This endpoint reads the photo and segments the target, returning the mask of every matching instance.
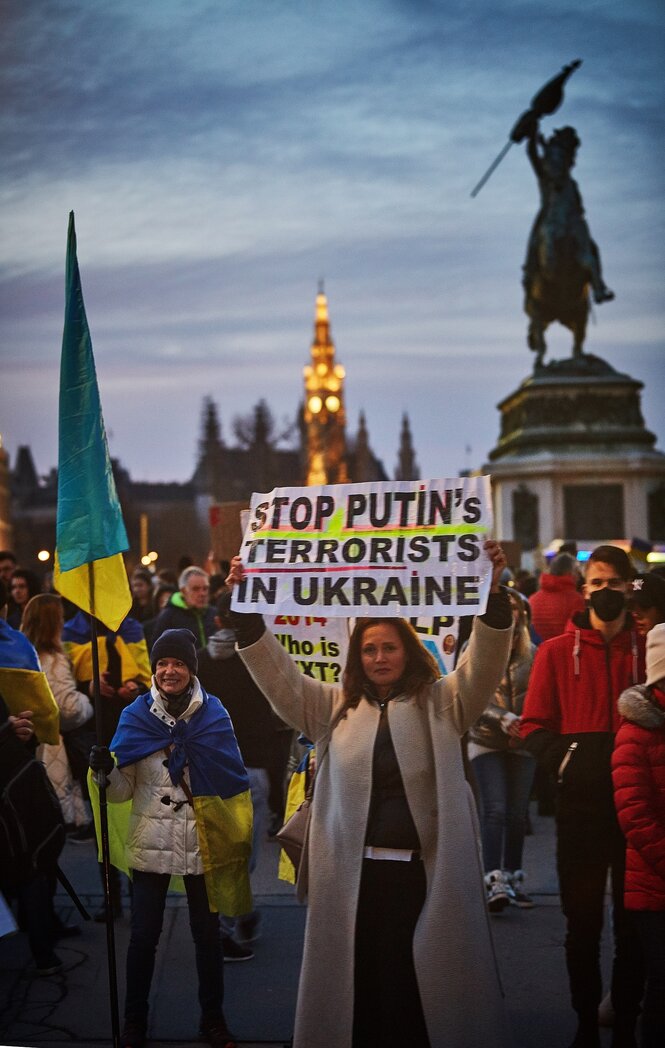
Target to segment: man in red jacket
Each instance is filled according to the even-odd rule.
[[[612,1048],[627,1048],[636,1044],[634,1032],[643,986],[641,952],[632,924],[626,921],[623,906],[625,843],[615,815],[611,775],[611,756],[619,719],[617,700],[624,688],[644,680],[644,645],[625,606],[634,573],[627,555],[621,548],[605,544],[594,549],[585,572],[584,594],[589,608],[574,615],[563,634],[544,642],[538,649],[523,710],[522,733],[526,747],[557,777],[557,864],[562,908],[567,921],[566,954],[572,1004],[578,1016],[578,1031],[570,1048],[600,1048],[597,1013],[602,994],[599,951],[607,870],[612,872],[613,920],[615,951],[612,978],[612,1001],[616,1016]]]
[[[583,610],[585,605],[584,599],[577,589],[578,575],[576,559],[568,553],[560,553],[553,559],[549,573],[543,572],[540,577],[538,591],[529,598],[532,615],[532,624],[534,629],[543,640],[562,634],[570,617],[577,612]]]

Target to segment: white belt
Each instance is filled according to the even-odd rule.
[[[367,859],[407,862],[420,858],[420,852],[407,849],[396,849],[381,847],[374,847],[368,846],[364,848],[363,857]]]

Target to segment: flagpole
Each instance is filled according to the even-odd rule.
[[[110,882],[110,855],[106,788],[107,782],[105,773],[97,773],[97,782],[99,789],[100,835],[101,842],[108,967],[113,1048],[120,1048],[120,1031],[113,906],[112,906]],[[90,615],[93,688],[96,734],[98,745],[108,745],[109,740],[103,738],[103,723],[101,702],[97,620],[94,614],[95,606],[94,562],[88,562],[88,577],[91,613]]]

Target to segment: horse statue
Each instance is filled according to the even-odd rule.
[[[582,200],[577,184],[570,174],[580,142],[574,128],[566,127],[557,130],[546,140],[539,132],[539,120],[555,112],[562,103],[565,83],[582,62],[578,58],[565,66],[536,93],[527,109],[513,126],[506,144],[472,191],[472,197],[476,196],[513,144],[527,141],[527,153],[537,177],[541,196],[541,206],[531,231],[522,281],[525,291],[525,310],[530,319],[527,345],[536,353],[535,368],[542,366],[546,350],[545,331],[554,320],[573,331],[573,360],[582,357],[591,293],[597,304],[614,299],[614,293],[604,284],[598,247],[592,238],[586,220]]]
[[[590,304],[590,292],[597,304],[613,300],[614,294],[603,282],[599,250],[591,235],[586,221],[582,199],[576,182],[570,175],[580,141],[572,127],[559,128],[546,140],[539,134],[537,118],[532,110],[524,126],[528,155],[538,180],[541,197],[541,206],[531,230],[524,269],[525,311],[529,317],[528,346],[536,354],[535,367],[541,367],[546,350],[545,329],[555,320],[573,332],[573,359],[582,355]]]

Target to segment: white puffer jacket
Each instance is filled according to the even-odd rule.
[[[88,696],[77,690],[75,680],[69,660],[64,652],[42,652],[39,657],[41,666],[46,676],[60,711],[60,731],[65,733],[81,726],[93,717],[94,711]]]
[[[107,795],[108,802],[118,802],[132,799],[132,804],[126,853],[129,868],[145,872],[166,873],[173,875],[202,874],[204,870],[200,852],[194,812],[182,788],[172,784],[166,765],[166,752],[160,750],[153,754],[121,769],[115,768],[110,774]],[[177,722],[166,711],[153,679],[151,713],[171,726]],[[195,677],[193,694],[188,707],[179,719],[190,720],[202,707],[201,685]],[[189,773],[186,767],[184,774],[189,785]],[[163,798],[169,797],[171,802],[163,804]]]

